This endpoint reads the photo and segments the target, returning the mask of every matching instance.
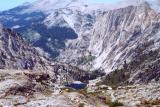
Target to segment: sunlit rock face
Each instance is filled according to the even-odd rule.
[[[57,57],[58,61],[65,62],[69,63],[73,65],[76,65],[84,69],[104,69],[106,73],[108,73],[115,69],[123,67],[124,62],[126,61],[128,63],[133,60],[134,60],[135,55],[137,54],[135,51],[139,46],[150,43],[150,46],[146,47],[145,46],[145,51],[147,51],[154,50],[159,48],[159,42],[158,44],[159,38],[159,12],[154,9],[150,2],[140,2],[136,4],[136,3],[131,6],[125,7],[104,12],[101,16],[98,17],[93,27],[87,35],[83,34],[82,39],[78,38],[77,40],[71,41],[68,45],[68,47],[61,52],[60,56]],[[154,41],[154,43],[151,42]]]
[[[127,83],[147,83],[152,81],[159,82],[160,74],[159,70],[160,64],[159,65],[160,47],[159,41],[160,39],[160,30],[159,32],[160,24],[160,16],[158,12],[151,8],[149,3],[145,2],[137,6],[129,6],[125,8],[109,11],[102,17],[100,17],[94,26],[91,38],[91,43],[89,47],[90,52],[96,57],[93,63],[93,67],[96,68],[103,67],[107,74],[109,73],[104,80],[104,83],[111,85]],[[114,71],[111,73],[109,72]]]
[[[96,58],[93,65],[96,68],[102,67],[107,71],[105,72],[110,72],[111,70],[116,68],[119,67],[124,64],[124,61],[130,62],[135,54],[135,50],[139,45],[144,43],[147,42],[154,41],[154,43],[149,46],[145,51],[153,50],[159,48],[159,44],[158,42],[160,37],[159,34],[160,21],[159,19],[160,15],[152,9],[150,8],[149,4],[146,2],[138,6],[131,6],[124,8],[113,10],[107,12],[101,17],[98,20],[95,24],[93,29],[89,48],[90,51]]]

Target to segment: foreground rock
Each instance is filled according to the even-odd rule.
[[[107,91],[107,95],[109,95],[112,99],[112,100],[116,101],[116,100],[122,103],[126,106],[135,107],[142,107],[151,106],[152,107],[156,106],[154,107],[160,106],[160,84],[154,83],[149,83],[151,84],[143,85],[137,84],[139,85],[123,86],[116,88],[118,89]]]
[[[89,107],[96,107],[96,104],[104,105],[99,102],[95,102],[95,99],[91,97],[87,97],[81,93],[75,92],[71,92],[69,93],[64,91],[63,94],[60,88],[61,86],[57,84],[55,84],[52,78],[50,73],[44,72],[24,71],[13,70],[11,71],[5,70],[1,70],[0,73],[0,105],[2,106],[13,107],[11,106],[26,107],[76,107],[74,106],[78,107],[80,105],[85,105]]]
[[[55,83],[52,77],[52,73],[48,72],[36,72],[32,71],[12,70],[1,70],[0,73],[0,105],[10,107],[14,106],[21,107],[75,107],[107,107],[116,104],[122,105],[125,107],[145,107],[149,105],[155,105],[155,107],[159,105],[160,105],[160,84],[151,83],[147,85],[136,85],[116,87],[111,88],[111,87],[105,88],[108,87],[104,85],[102,86],[96,86],[94,91],[89,91],[86,89],[91,87],[90,86],[85,89],[79,90],[70,89],[63,86]]]
[[[158,83],[151,83],[147,84],[140,84],[130,85],[114,87],[103,85],[98,85],[94,86],[92,85],[88,87],[88,90],[90,94],[92,94],[99,99],[101,99],[103,102],[111,107],[123,106],[124,107],[158,107],[160,106],[160,84]],[[117,105],[118,106],[113,106],[113,105]]]

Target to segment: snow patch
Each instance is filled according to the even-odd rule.
[[[11,28],[12,29],[17,29],[21,27],[20,25],[16,25]]]

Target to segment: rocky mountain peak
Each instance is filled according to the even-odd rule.
[[[151,9],[151,4],[150,6],[149,2],[145,1],[143,2],[139,5],[138,4],[138,9],[141,11],[146,11],[150,9]]]

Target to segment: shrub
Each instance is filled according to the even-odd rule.
[[[80,107],[84,107],[84,103],[81,103],[77,106]]]
[[[88,91],[87,93],[87,88],[79,90],[76,91],[79,93],[85,95],[87,95]]]
[[[106,104],[110,104],[111,103],[111,99],[108,95],[106,98],[105,96],[105,102]]]
[[[51,97],[53,92],[51,91],[53,90],[47,89],[46,89],[42,92],[44,96],[45,95],[47,97]]]
[[[109,107],[114,107],[123,106],[123,104],[117,101],[113,101],[115,102],[106,102],[107,105],[109,105]]]
[[[158,100],[151,100],[149,101],[145,100],[141,102],[141,105],[160,105],[160,100],[156,99]]]

